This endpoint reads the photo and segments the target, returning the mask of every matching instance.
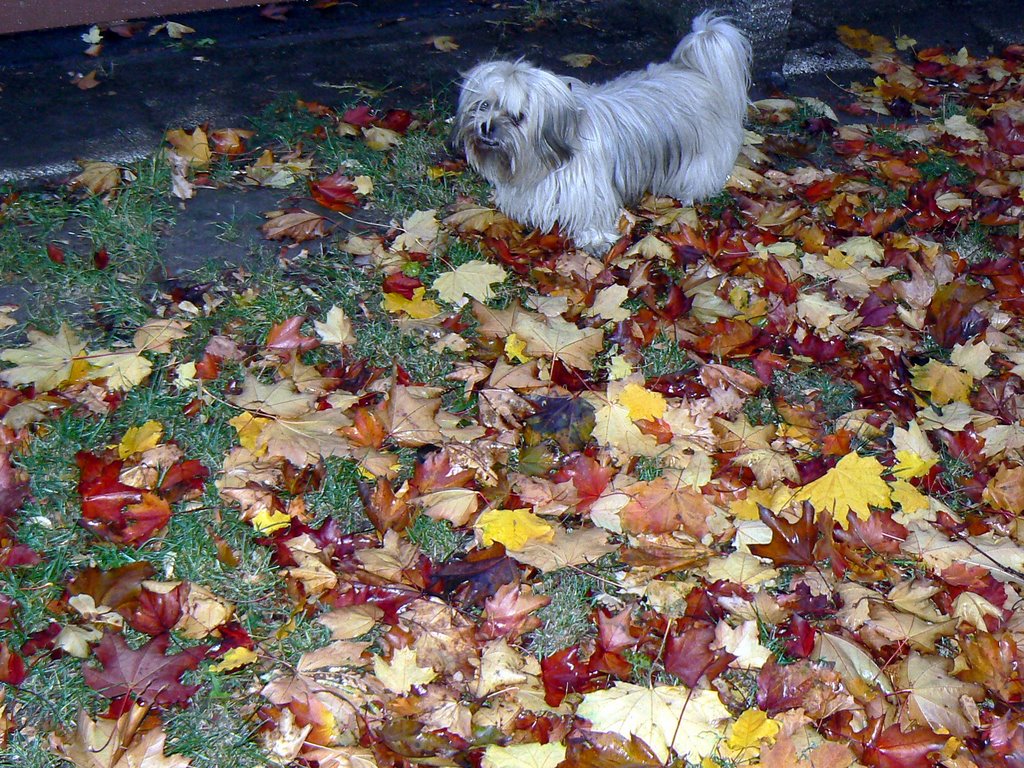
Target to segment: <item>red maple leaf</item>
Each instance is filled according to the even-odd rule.
[[[500,587],[494,596],[485,601],[484,614],[484,622],[481,627],[481,634],[490,639],[504,637],[511,641],[541,625],[541,619],[533,613],[550,602],[550,597],[524,592],[517,584],[507,584]]]
[[[592,674],[587,660],[580,658],[579,646],[575,645],[557,652],[541,660],[542,678],[545,690],[545,701],[549,706],[556,707],[560,705],[564,697],[569,693],[590,691],[594,686]]]
[[[300,334],[300,329],[306,318],[302,316],[293,316],[273,326],[268,334],[266,348],[279,352],[283,352],[289,355],[294,351],[300,352],[315,348],[319,345],[319,340],[313,337],[305,337]]]
[[[188,582],[182,582],[168,592],[159,592],[143,589],[139,594],[138,599],[130,611],[119,611],[134,629],[143,633],[157,636],[167,632],[177,624],[182,614],[182,604],[189,592],[190,586]]]
[[[161,481],[158,489],[164,499],[172,503],[186,498],[191,499],[202,493],[206,480],[209,476],[209,470],[197,460],[187,460],[176,464],[169,468]]]
[[[119,477],[123,462],[117,459],[109,460],[81,450],[75,457],[82,474],[77,488],[82,498],[82,525],[97,535],[119,544],[137,544],[148,539],[168,523],[170,516],[170,506],[165,500],[155,494],[120,482]]]
[[[760,519],[772,532],[772,541],[768,544],[751,546],[751,551],[755,556],[770,558],[775,565],[809,565],[815,562],[814,551],[818,533],[818,528],[814,521],[814,509],[808,504],[804,504],[802,518],[795,523],[789,523],[781,517],[775,515],[765,507],[760,507]]]
[[[310,193],[314,200],[321,205],[331,210],[346,213],[361,203],[356,194],[356,185],[354,181],[339,171],[321,179],[310,183]]]
[[[205,656],[207,647],[193,647],[176,654],[165,655],[171,638],[166,634],[158,635],[137,650],[131,650],[120,634],[106,633],[94,652],[102,667],[87,667],[82,670],[85,682],[104,696],[112,699],[129,696],[143,703],[162,705],[183,703],[198,689],[199,685],[186,685],[179,679],[185,671],[195,668]]]
[[[701,678],[711,681],[725,670],[736,657],[723,651],[712,651],[711,646],[715,639],[715,629],[711,622],[686,620],[688,623],[668,637],[664,656],[665,670],[677,677],[688,687],[694,687]]]
[[[416,465],[410,485],[421,494],[452,488],[464,488],[473,479],[475,472],[471,469],[452,472],[450,457],[446,451],[435,451],[424,458],[422,462]]]
[[[400,109],[391,109],[378,121],[381,126],[400,134],[404,134],[406,132],[413,121],[414,117],[409,111]]]
[[[5,452],[0,452],[0,524],[4,523],[8,518],[20,508],[29,495],[29,484],[27,475],[13,466],[9,455]]]
[[[360,105],[345,112],[342,117],[342,121],[351,125],[359,127],[366,127],[371,125],[376,119],[371,108],[367,105]]]
[[[948,740],[947,736],[938,735],[928,728],[913,728],[904,732],[897,723],[882,730],[880,721],[876,721],[856,736],[861,738],[865,746],[859,760],[866,765],[878,768],[929,768],[937,763],[938,754]]]
[[[0,682],[9,684],[13,686],[18,686],[27,678],[27,673],[24,661],[19,655],[11,651],[5,643],[0,642]]]

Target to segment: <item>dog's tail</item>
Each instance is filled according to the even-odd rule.
[[[721,106],[742,121],[747,109],[751,62],[751,46],[743,33],[724,18],[715,16],[712,11],[705,11],[693,20],[691,33],[685,36],[677,46],[670,59],[672,63],[697,70],[715,84],[722,100]]]

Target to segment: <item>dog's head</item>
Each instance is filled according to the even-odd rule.
[[[467,73],[461,90],[453,131],[453,143],[463,147],[470,164],[494,184],[530,183],[538,180],[569,160],[576,149],[579,109],[569,84],[558,76],[524,62],[495,61],[480,64]]]

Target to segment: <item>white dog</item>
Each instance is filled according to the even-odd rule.
[[[741,147],[750,75],[751,47],[742,33],[728,22],[706,11],[693,21],[692,32],[683,38],[667,63],[659,63],[599,85],[587,85],[573,78],[563,78],[522,61],[495,61],[479,64],[466,74],[460,95],[453,136],[456,143],[463,146],[469,163],[495,186],[497,206],[510,216],[546,232],[556,223],[583,249],[601,253],[618,239],[617,223],[623,206],[637,201],[644,192],[673,196],[686,204],[717,193],[726,182]]]

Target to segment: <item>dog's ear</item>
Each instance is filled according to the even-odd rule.
[[[539,108],[532,125],[535,133],[531,137],[541,161],[550,169],[558,168],[570,160],[576,150],[580,111],[578,104],[569,84],[557,77],[550,77],[541,87],[531,100]]]

